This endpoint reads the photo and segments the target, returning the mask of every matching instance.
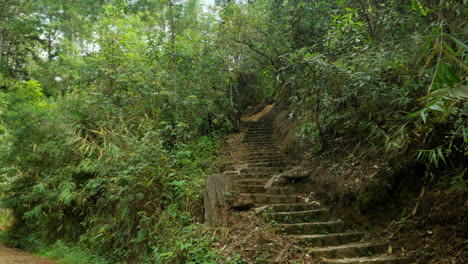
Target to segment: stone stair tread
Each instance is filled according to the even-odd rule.
[[[318,209],[306,210],[296,211],[292,211],[276,212],[268,213],[268,215],[301,215],[311,213],[324,212],[328,212],[329,210],[325,208],[320,208]]]
[[[298,239],[308,239],[317,238],[332,237],[336,237],[354,235],[362,235],[365,233],[361,232],[348,232],[344,233],[340,233],[322,234],[314,234],[296,235],[287,235],[291,238]]]
[[[249,185],[260,185],[264,186],[264,185],[267,181],[265,179],[251,178],[244,178],[242,179],[235,179],[233,180],[234,184]]]
[[[360,257],[356,258],[352,258],[332,259],[325,259],[321,260],[325,263],[334,264],[368,264],[374,263],[387,264],[395,264],[410,263],[412,258],[408,257],[403,257],[392,255],[384,255],[382,256]]]
[[[290,211],[294,211],[309,210],[318,209],[318,207],[320,206],[310,202],[309,203],[305,203],[287,204],[278,204],[270,205],[271,209],[275,211],[273,212]],[[281,208],[277,210],[274,209],[277,208]]]
[[[337,250],[348,248],[365,248],[371,246],[382,245],[386,245],[386,243],[380,242],[381,243],[369,242],[359,242],[355,243],[351,243],[335,246],[331,246],[316,248],[315,247],[314,252],[323,252]]]
[[[356,242],[361,241],[364,237],[364,232],[348,232],[344,233],[340,233],[318,234],[306,234],[288,235],[288,237],[295,240],[299,244],[303,244],[309,247],[317,247],[336,246]]]
[[[299,223],[285,223],[278,224],[276,225],[286,227],[303,226],[310,225],[317,226],[328,225],[341,224],[344,222],[339,220],[338,220],[335,220],[331,221],[321,221],[317,222]]]

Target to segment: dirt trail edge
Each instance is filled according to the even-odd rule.
[[[0,245],[0,264],[57,264],[57,263],[46,259],[29,254],[21,250],[17,249],[13,249],[5,247],[1,242]]]

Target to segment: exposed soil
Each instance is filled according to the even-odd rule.
[[[55,264],[57,263],[46,259],[29,254],[21,250],[17,249],[13,249],[5,247],[4,245],[0,243],[0,264]]]

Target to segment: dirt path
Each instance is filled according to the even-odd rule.
[[[57,263],[40,257],[34,256],[25,252],[21,250],[15,249],[11,249],[6,247],[2,244],[0,242],[0,264],[57,264]]]

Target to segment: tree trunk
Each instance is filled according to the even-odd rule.
[[[205,225],[214,227],[226,225],[229,215],[228,205],[226,201],[226,194],[230,192],[232,188],[232,184],[231,179],[227,175],[221,174],[214,174],[208,176],[206,180],[206,185],[204,195],[205,221]]]
[[[173,91],[175,92],[178,90],[176,89],[177,83],[177,66],[176,47],[175,49],[176,41],[176,34],[175,21],[174,2],[170,0],[169,4],[170,16],[171,14],[170,23],[170,33],[172,60],[173,81]]]
[[[0,74],[2,71],[2,65],[3,49],[3,40],[4,36],[3,35],[3,31],[0,31]]]

